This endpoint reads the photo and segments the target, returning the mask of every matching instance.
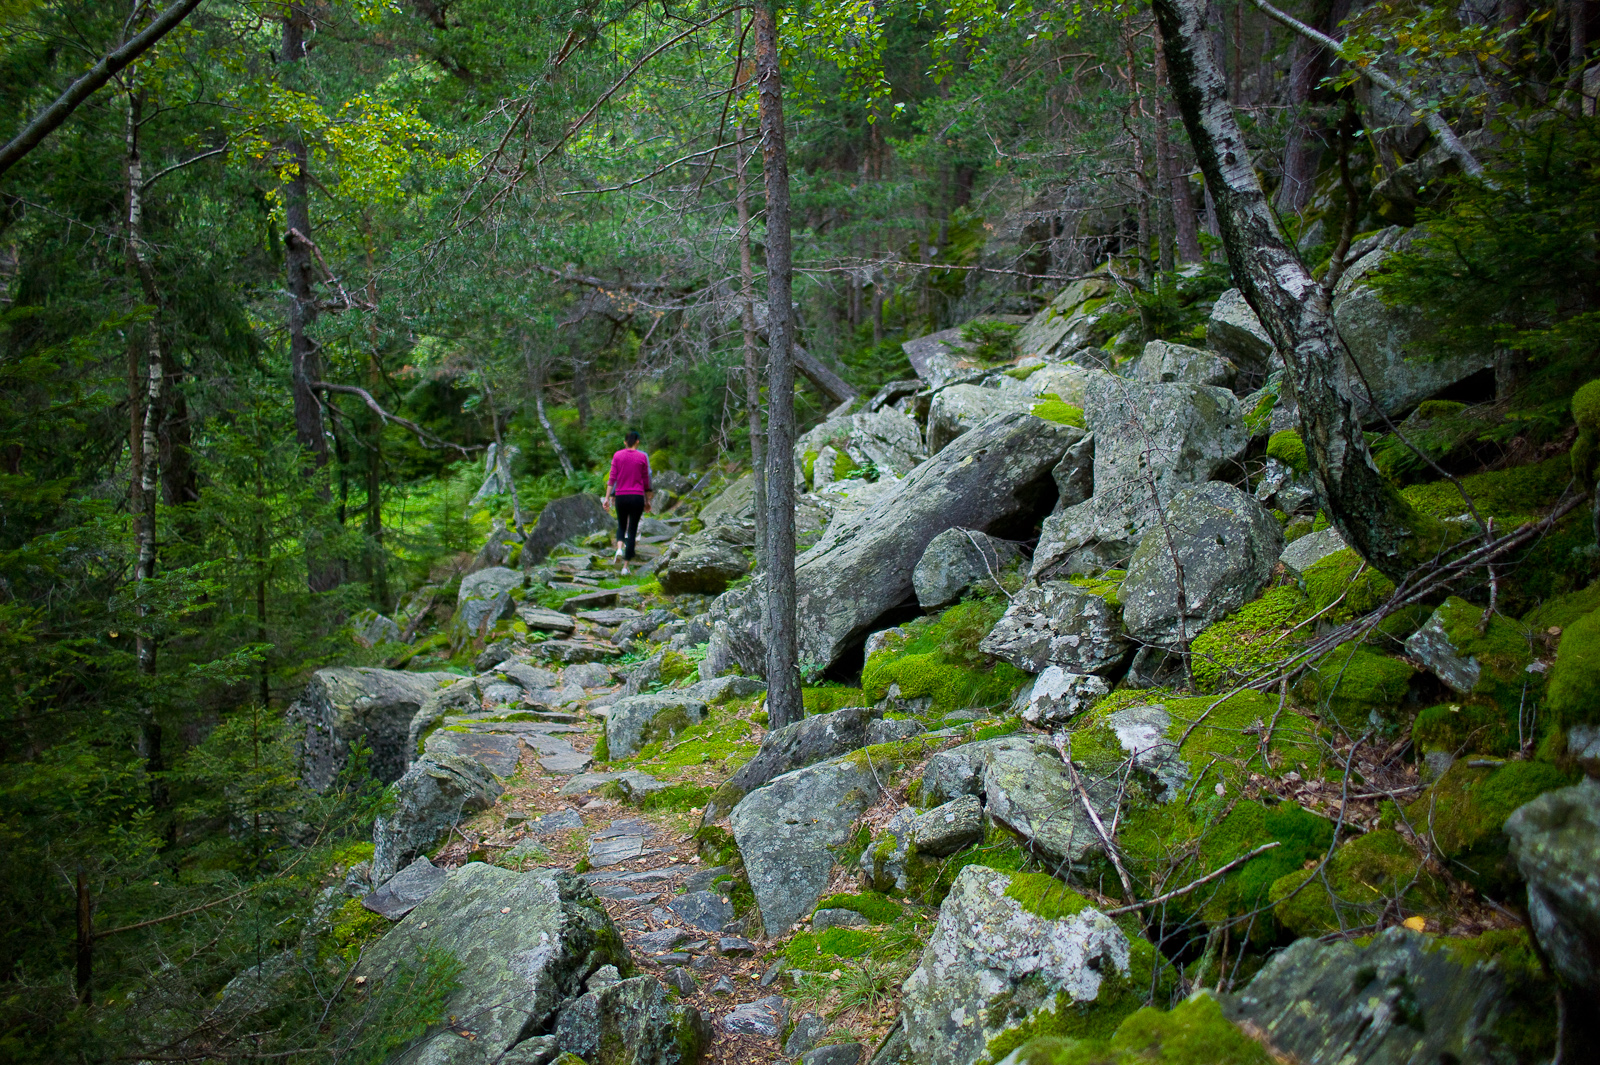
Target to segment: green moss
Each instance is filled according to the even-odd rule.
[[[866,705],[866,700],[861,688],[836,686],[802,688],[802,702],[806,714],[811,715],[828,713],[848,707],[857,707]]]
[[[1283,430],[1271,435],[1266,450],[1267,457],[1275,459],[1299,473],[1308,473],[1310,468],[1306,447],[1298,432],[1294,430]]]
[[[594,746],[592,753],[593,757],[596,762],[603,763],[609,761],[609,753],[607,739],[603,731],[599,735]]]
[[[1600,609],[1600,581],[1596,581],[1583,589],[1550,598],[1524,616],[1523,621],[1533,633],[1543,633],[1552,627],[1564,629],[1585,615]]]
[[[872,656],[862,674],[863,690],[872,701],[882,698],[891,684],[898,684],[900,695],[908,698],[933,697],[932,711],[943,713],[974,707],[990,707],[1004,705],[1027,678],[1026,674],[1005,662],[998,662],[987,670],[966,667],[949,661],[941,654],[903,655],[896,659],[883,654]]]
[[[1045,920],[1057,920],[1075,915],[1089,906],[1088,901],[1053,877],[1043,873],[1018,873],[1012,877],[1005,893],[1006,897],[1013,899],[1026,911]]]
[[[1311,614],[1309,599],[1295,587],[1281,586],[1272,589],[1228,617],[1206,628],[1191,643],[1193,677],[1202,691],[1220,691],[1290,655],[1309,638],[1310,633],[1303,630],[1290,635],[1291,631]]]
[[[643,810],[664,810],[683,811],[696,808],[703,808],[713,791],[712,787],[688,783],[678,783],[656,792],[646,795],[639,804]]]
[[[1126,1018],[1110,1042],[1119,1062],[1170,1065],[1272,1065],[1276,1060],[1262,1044],[1251,1038],[1225,1017],[1216,999],[1209,995],[1196,995],[1165,1012],[1150,1008],[1142,1009]]]
[[[1253,409],[1244,415],[1245,428],[1251,437],[1257,437],[1267,432],[1270,427],[1272,413],[1278,401],[1275,385],[1270,385],[1263,393]]]
[[[1313,523],[1311,519],[1300,517],[1291,521],[1284,527],[1285,543],[1291,543],[1313,531]]]
[[[972,737],[972,742],[979,742],[1014,734],[1022,728],[1022,721],[1016,717],[978,729]]]
[[[1015,836],[1005,829],[990,824],[982,842],[942,861],[908,864],[909,896],[931,906],[937,906],[943,901],[961,870],[969,865],[977,865],[1008,873],[1016,873],[1028,865],[1028,856]]]
[[[725,829],[715,826],[703,826],[694,833],[698,856],[709,866],[727,865],[740,859],[740,853],[733,835]]]
[[[1579,428],[1579,436],[1572,450],[1568,464],[1572,474],[1586,490],[1595,483],[1595,468],[1597,453],[1597,445],[1600,441],[1600,378],[1582,386],[1574,394],[1572,400],[1572,414]]]
[[[820,453],[813,449],[807,449],[802,455],[802,473],[804,482],[808,485],[814,483],[814,473],[815,463]]]
[[[1563,493],[1572,474],[1570,463],[1565,457],[1559,456],[1536,464],[1471,475],[1459,479],[1462,487],[1472,497],[1479,514],[1501,519],[1506,527],[1529,519],[1541,508],[1553,505]],[[1456,484],[1449,480],[1403,488],[1401,495],[1421,513],[1438,518],[1452,517],[1469,513]]]
[[[1420,404],[1416,411],[1416,417],[1423,419],[1430,419],[1457,415],[1466,409],[1466,404],[1461,402],[1448,400],[1427,400]]]
[[[1308,883],[1316,874],[1316,869],[1293,872],[1273,884],[1270,893],[1277,918],[1297,936],[1314,936],[1370,924],[1381,913],[1393,913],[1396,896],[1401,899],[1401,913],[1438,912],[1448,901],[1448,889],[1426,870],[1422,857],[1411,850],[1397,832],[1379,829],[1358,837],[1338,848],[1320,878]]]
[[[1058,398],[1047,398],[1042,402],[1034,404],[1030,411],[1034,416],[1044,420],[1079,428],[1086,428],[1086,421],[1082,408],[1071,405]]]
[[[1370,612],[1383,603],[1394,592],[1394,585],[1377,570],[1367,566],[1354,550],[1347,548],[1319,560],[1306,569],[1303,582],[1306,595],[1314,611],[1327,611],[1318,618],[1330,624],[1337,624]]]
[[[1216,869],[1263,844],[1274,841],[1280,845],[1256,857],[1224,877],[1221,885],[1203,904],[1201,912],[1210,923],[1219,924],[1233,916],[1250,913],[1268,902],[1273,883],[1303,867],[1306,862],[1322,859],[1333,839],[1332,824],[1293,803],[1280,803],[1270,807],[1251,801],[1241,801],[1203,838],[1197,868]]]
[[[1518,740],[1515,716],[1507,715],[1501,707],[1487,699],[1464,697],[1460,701],[1434,705],[1418,713],[1412,724],[1413,739],[1422,751],[1472,752],[1494,755],[1508,754],[1517,748]]]
[[[1120,605],[1119,592],[1127,574],[1125,570],[1113,569],[1094,576],[1081,575],[1068,578],[1068,583],[1115,605]]]
[[[1502,826],[1511,813],[1544,792],[1569,785],[1574,778],[1548,763],[1524,761],[1509,762],[1497,768],[1474,768],[1459,760],[1423,795],[1413,802],[1405,813],[1414,826],[1431,825],[1434,839],[1443,854],[1452,861],[1451,871],[1485,893],[1502,897],[1515,888],[1519,874],[1509,858]]]
[[[1391,718],[1404,697],[1416,670],[1405,661],[1383,655],[1353,642],[1347,642],[1321,658],[1306,674],[1299,687],[1302,697],[1315,703],[1347,727],[1362,728],[1372,720],[1372,713],[1383,719]]]
[[[1561,637],[1555,661],[1549,673],[1547,693],[1548,706],[1562,726],[1600,721],[1600,611],[1583,617],[1566,627]]]
[[[858,894],[837,894],[828,896],[819,901],[815,909],[843,909],[858,913],[877,924],[889,924],[900,918],[904,911],[901,905],[877,892],[865,892]]]
[[[808,932],[797,933],[785,948],[784,955],[791,966],[806,971],[835,967],[840,959],[859,958],[872,952],[882,943],[879,936],[854,928],[832,927],[819,934]]]
[[[353,962],[359,955],[364,945],[385,933],[391,924],[386,918],[362,906],[359,899],[348,899],[333,915],[329,946],[331,953],[336,954],[348,962]]]
[[[832,479],[836,481],[845,479],[853,470],[857,469],[857,465],[847,452],[841,449],[836,452],[832,474]]]
[[[668,650],[663,652],[660,668],[660,679],[665,685],[672,686],[684,680],[697,679],[699,674],[698,664],[685,655],[677,651]]]
[[[1044,367],[1045,363],[1043,361],[1027,366],[1016,366],[1003,371],[1005,375],[1020,381],[1024,381],[1034,373]]]

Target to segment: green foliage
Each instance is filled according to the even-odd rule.
[[[1309,473],[1310,466],[1305,445],[1297,431],[1293,430],[1283,430],[1270,436],[1266,451],[1267,456],[1285,464],[1298,473]]]
[[[1003,322],[989,319],[978,319],[964,325],[961,330],[961,339],[972,346],[969,352],[973,358],[983,363],[992,363],[1008,361],[1014,356],[1016,335],[1021,328],[1020,323]]]
[[[699,674],[698,664],[688,656],[678,651],[666,650],[663,654],[660,666],[660,678],[665,686],[676,686],[685,681],[698,678]]]

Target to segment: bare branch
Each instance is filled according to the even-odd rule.
[[[448,448],[454,450],[468,457],[474,452],[484,450],[480,445],[463,446],[439,437],[413,422],[388,412],[382,408],[367,390],[354,386],[334,384],[315,380],[310,387],[317,391],[356,395],[364,401],[367,407],[385,421],[394,423],[413,432],[422,446],[426,448]]]

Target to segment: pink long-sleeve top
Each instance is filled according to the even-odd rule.
[[[652,490],[648,455],[640,450],[624,448],[615,452],[610,469],[609,482],[611,495],[642,495]]]

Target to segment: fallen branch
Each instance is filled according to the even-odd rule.
[[[367,407],[385,421],[394,423],[413,432],[422,446],[426,448],[448,448],[456,450],[465,456],[470,456],[473,452],[482,450],[481,445],[463,446],[439,437],[413,422],[388,412],[381,407],[368,391],[359,387],[316,381],[311,383],[311,388],[317,391],[356,395],[364,401]]]
[[[1092,824],[1104,845],[1108,857],[1116,869],[1124,890],[1124,896],[1132,909],[1137,907],[1136,896],[1131,879],[1121,860],[1114,842],[1109,835],[1092,803],[1091,799],[1077,772],[1070,753],[1070,735],[1057,734],[1052,741],[1061,755],[1073,784],[1078,792]]]
[[[1186,894],[1213,880],[1220,877],[1257,856],[1280,845],[1280,841],[1272,841],[1262,845],[1182,887],[1148,900],[1103,911],[1109,917],[1154,906]]]

